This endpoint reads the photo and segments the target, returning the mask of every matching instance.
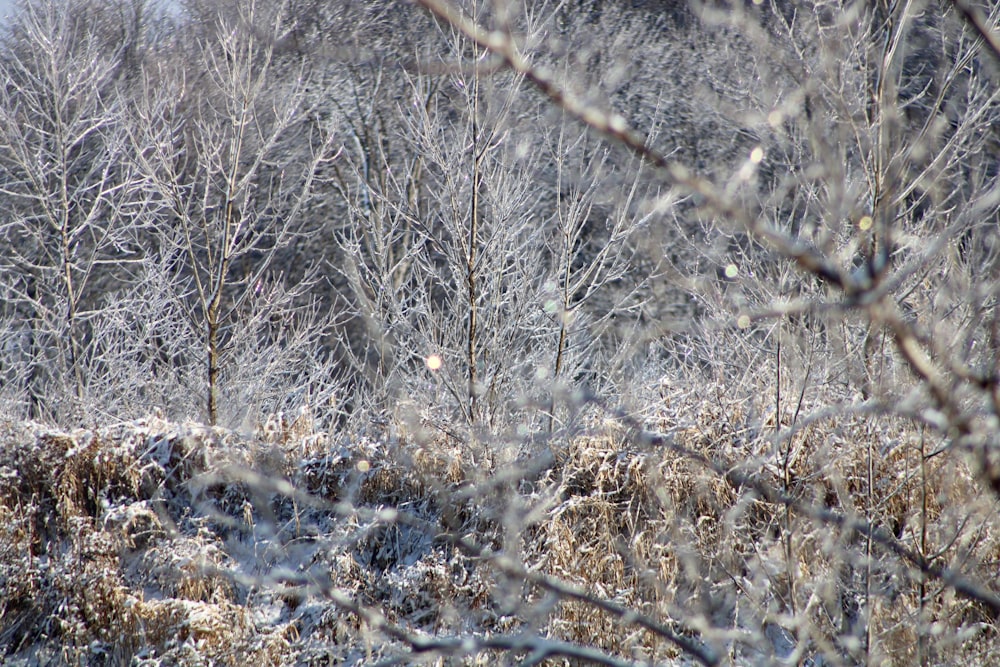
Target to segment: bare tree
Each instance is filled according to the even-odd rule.
[[[400,92],[391,72],[379,74],[381,87],[397,86],[393,110],[400,128],[389,137],[382,110],[347,107],[354,113],[353,140],[344,145],[354,170],[339,172],[339,190],[349,204],[352,223],[342,232],[346,280],[359,318],[364,321],[372,344],[358,353],[355,364],[388,403],[412,401],[413,415],[456,437],[469,426],[475,434],[497,433],[518,420],[539,418],[523,408],[540,401],[552,426],[556,380],[564,376],[583,382],[583,373],[603,377],[604,367],[595,358],[608,322],[637,306],[636,283],[626,288],[623,280],[634,248],[629,244],[644,223],[632,220],[644,182],[564,126],[550,132],[534,126],[531,120],[542,111],[522,92],[522,77],[490,75],[494,62],[463,37],[446,31],[441,37],[445,54],[418,60]],[[599,180],[616,179],[624,193],[619,203],[598,190]],[[528,35],[540,29],[530,20],[523,24]],[[602,298],[603,309],[587,307]]]
[[[222,419],[220,402],[223,391],[238,392],[230,398],[230,410],[241,411],[252,395],[272,393],[267,384],[292,368],[252,374],[263,369],[244,358],[251,350],[274,363],[289,362],[300,350],[307,358],[330,319],[316,317],[308,295],[317,278],[317,266],[283,266],[291,250],[315,236],[306,213],[313,198],[316,172],[334,156],[331,151],[332,130],[311,124],[304,91],[309,74],[304,67],[275,62],[273,45],[282,32],[282,12],[261,12],[252,4],[234,18],[221,18],[212,39],[197,44],[199,63],[190,75],[185,62],[174,70],[148,74],[136,112],[133,140],[137,166],[145,176],[147,189],[159,208],[155,215],[156,243],[173,277],[167,282],[180,288],[173,298],[183,305],[188,322],[182,330],[192,337],[191,346],[205,349],[204,399],[206,416],[213,425]],[[259,37],[258,31],[272,31],[273,37]]]
[[[11,401],[26,401],[28,414],[36,418],[82,417],[93,404],[88,401],[89,385],[106,381],[108,374],[88,351],[95,322],[105,316],[98,295],[119,280],[128,280],[131,268],[142,256],[136,242],[143,204],[136,196],[136,177],[129,167],[122,98],[117,83],[120,54],[104,45],[101,27],[83,11],[64,12],[52,4],[28,4],[8,33],[0,66],[5,83],[0,91],[1,132],[0,165],[5,222],[0,229],[5,250],[0,258],[10,340],[4,359],[5,385],[14,390]]]

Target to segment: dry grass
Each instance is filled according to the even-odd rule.
[[[335,590],[408,632],[486,637],[523,630],[603,649],[612,656],[668,662],[680,656],[675,645],[582,599],[557,598],[441,538],[448,531],[518,558],[528,570],[573,584],[588,595],[622,605],[685,635],[726,647],[734,664],[766,664],[792,651],[852,663],[865,655],[888,664],[949,664],[996,659],[995,621],[987,612],[855,533],[846,533],[763,499],[674,449],[641,449],[619,430],[582,436],[560,446],[531,484],[485,485],[503,470],[475,471],[449,443],[363,441],[336,445],[318,432],[245,440],[227,432],[152,420],[95,431],[62,432],[30,424],[4,424],[0,449],[1,645],[11,661],[53,656],[72,664],[143,659],[145,664],[284,664],[375,660],[408,650],[336,602]],[[736,447],[732,424],[713,409],[670,416],[679,446],[754,474],[795,498],[889,527],[903,544],[988,586],[1000,553],[996,499],[983,491],[957,455],[926,456],[934,447],[902,423],[843,419],[813,424],[796,433],[786,467],[764,438]],[[387,521],[368,512],[397,507],[417,522]],[[220,477],[235,464],[253,469],[260,477]],[[499,653],[475,651],[463,661],[504,662]]]
[[[183,522],[183,511],[176,511],[190,499],[170,495],[201,469],[194,450],[212,445],[204,430],[159,423],[116,428],[97,434],[85,431],[66,433],[31,425],[4,425],[0,455],[0,513],[3,529],[0,563],[4,620],[0,642],[13,659],[44,661],[44,655],[69,664],[127,663],[132,656],[151,656],[170,664],[190,664],[196,657],[233,665],[249,660],[280,665],[290,626],[277,626],[265,632],[255,631],[249,608],[236,602],[232,578],[225,574],[227,556],[207,529],[179,535],[171,517]]]

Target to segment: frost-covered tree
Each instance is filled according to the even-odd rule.
[[[12,411],[38,418],[81,419],[101,404],[102,388],[115,371],[93,354],[94,328],[113,313],[102,304],[102,294],[132,280],[143,253],[139,245],[145,207],[128,157],[127,102],[121,90],[127,48],[107,43],[110,26],[81,6],[69,11],[52,3],[25,4],[16,20],[5,29],[0,60],[0,189],[3,220],[0,224],[0,287],[3,291],[3,355],[0,359],[4,401]]]

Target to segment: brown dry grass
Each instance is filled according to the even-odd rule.
[[[667,661],[679,656],[676,645],[579,599],[557,599],[440,538],[448,530],[517,558],[526,568],[641,613],[681,633],[723,643],[735,664],[768,663],[782,641],[850,664],[866,655],[889,664],[956,664],[997,659],[995,621],[987,612],[865,539],[763,499],[677,449],[640,447],[614,426],[553,446],[553,456],[525,487],[510,470],[483,470],[467,464],[453,442],[381,443],[363,440],[336,446],[316,432],[243,440],[228,432],[150,420],[96,432],[62,432],[33,425],[4,425],[0,450],[1,645],[10,657],[58,655],[61,661],[87,665],[101,651],[119,662],[140,654],[155,664],[236,663],[280,664],[361,656],[374,660],[406,650],[332,602],[324,592],[333,587],[395,624],[435,634],[504,633],[531,626],[538,634],[597,647],[623,658]],[[798,500],[885,525],[904,545],[989,587],[1000,555],[997,504],[954,453],[929,456],[934,445],[903,422],[871,419],[819,421],[795,433],[788,456],[765,438],[746,443],[717,409],[670,416],[678,446],[729,468],[740,467]],[[236,463],[301,493],[288,500],[278,488],[255,489],[247,477],[230,481],[218,476]],[[435,529],[374,519],[361,510],[396,507]],[[867,630],[856,628],[862,607],[870,609]],[[496,653],[484,652],[467,660],[504,661]],[[513,481],[488,485],[502,472]]]
[[[193,657],[234,665],[248,660],[280,665],[289,628],[276,628],[265,634],[254,632],[247,608],[234,602],[232,579],[221,572],[225,556],[204,534],[168,536],[158,514],[150,508],[171,474],[191,475],[199,469],[192,450],[211,443],[167,423],[137,424],[130,431],[119,428],[97,434],[86,431],[67,433],[34,425],[4,425],[0,453],[0,521],[4,527],[0,539],[0,572],[3,625],[0,644],[7,653],[34,662],[45,656],[65,664],[125,663],[141,650],[174,664],[190,664]],[[160,441],[170,450],[166,469],[148,457]],[[252,645],[246,641],[250,635],[259,635]]]

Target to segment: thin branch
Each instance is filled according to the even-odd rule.
[[[991,610],[995,617],[1000,617],[1000,595],[991,591],[982,583],[971,581],[954,569],[935,565],[921,554],[908,548],[886,530],[868,521],[837,512],[827,507],[822,507],[805,502],[768,484],[752,473],[736,468],[730,468],[680,444],[671,435],[648,432],[639,422],[624,412],[604,406],[632,430],[630,438],[638,444],[649,447],[664,447],[698,463],[727,481],[735,487],[749,488],[766,501],[791,508],[804,516],[847,532],[856,532],[873,540],[915,567],[922,573],[942,582],[967,599],[982,604]],[[592,401],[601,406],[602,402],[592,396]]]
[[[988,22],[988,19],[979,8],[975,7],[967,0],[952,0],[952,3],[962,16],[965,21],[976,31],[990,51],[992,55],[1000,65],[1000,36]]]

